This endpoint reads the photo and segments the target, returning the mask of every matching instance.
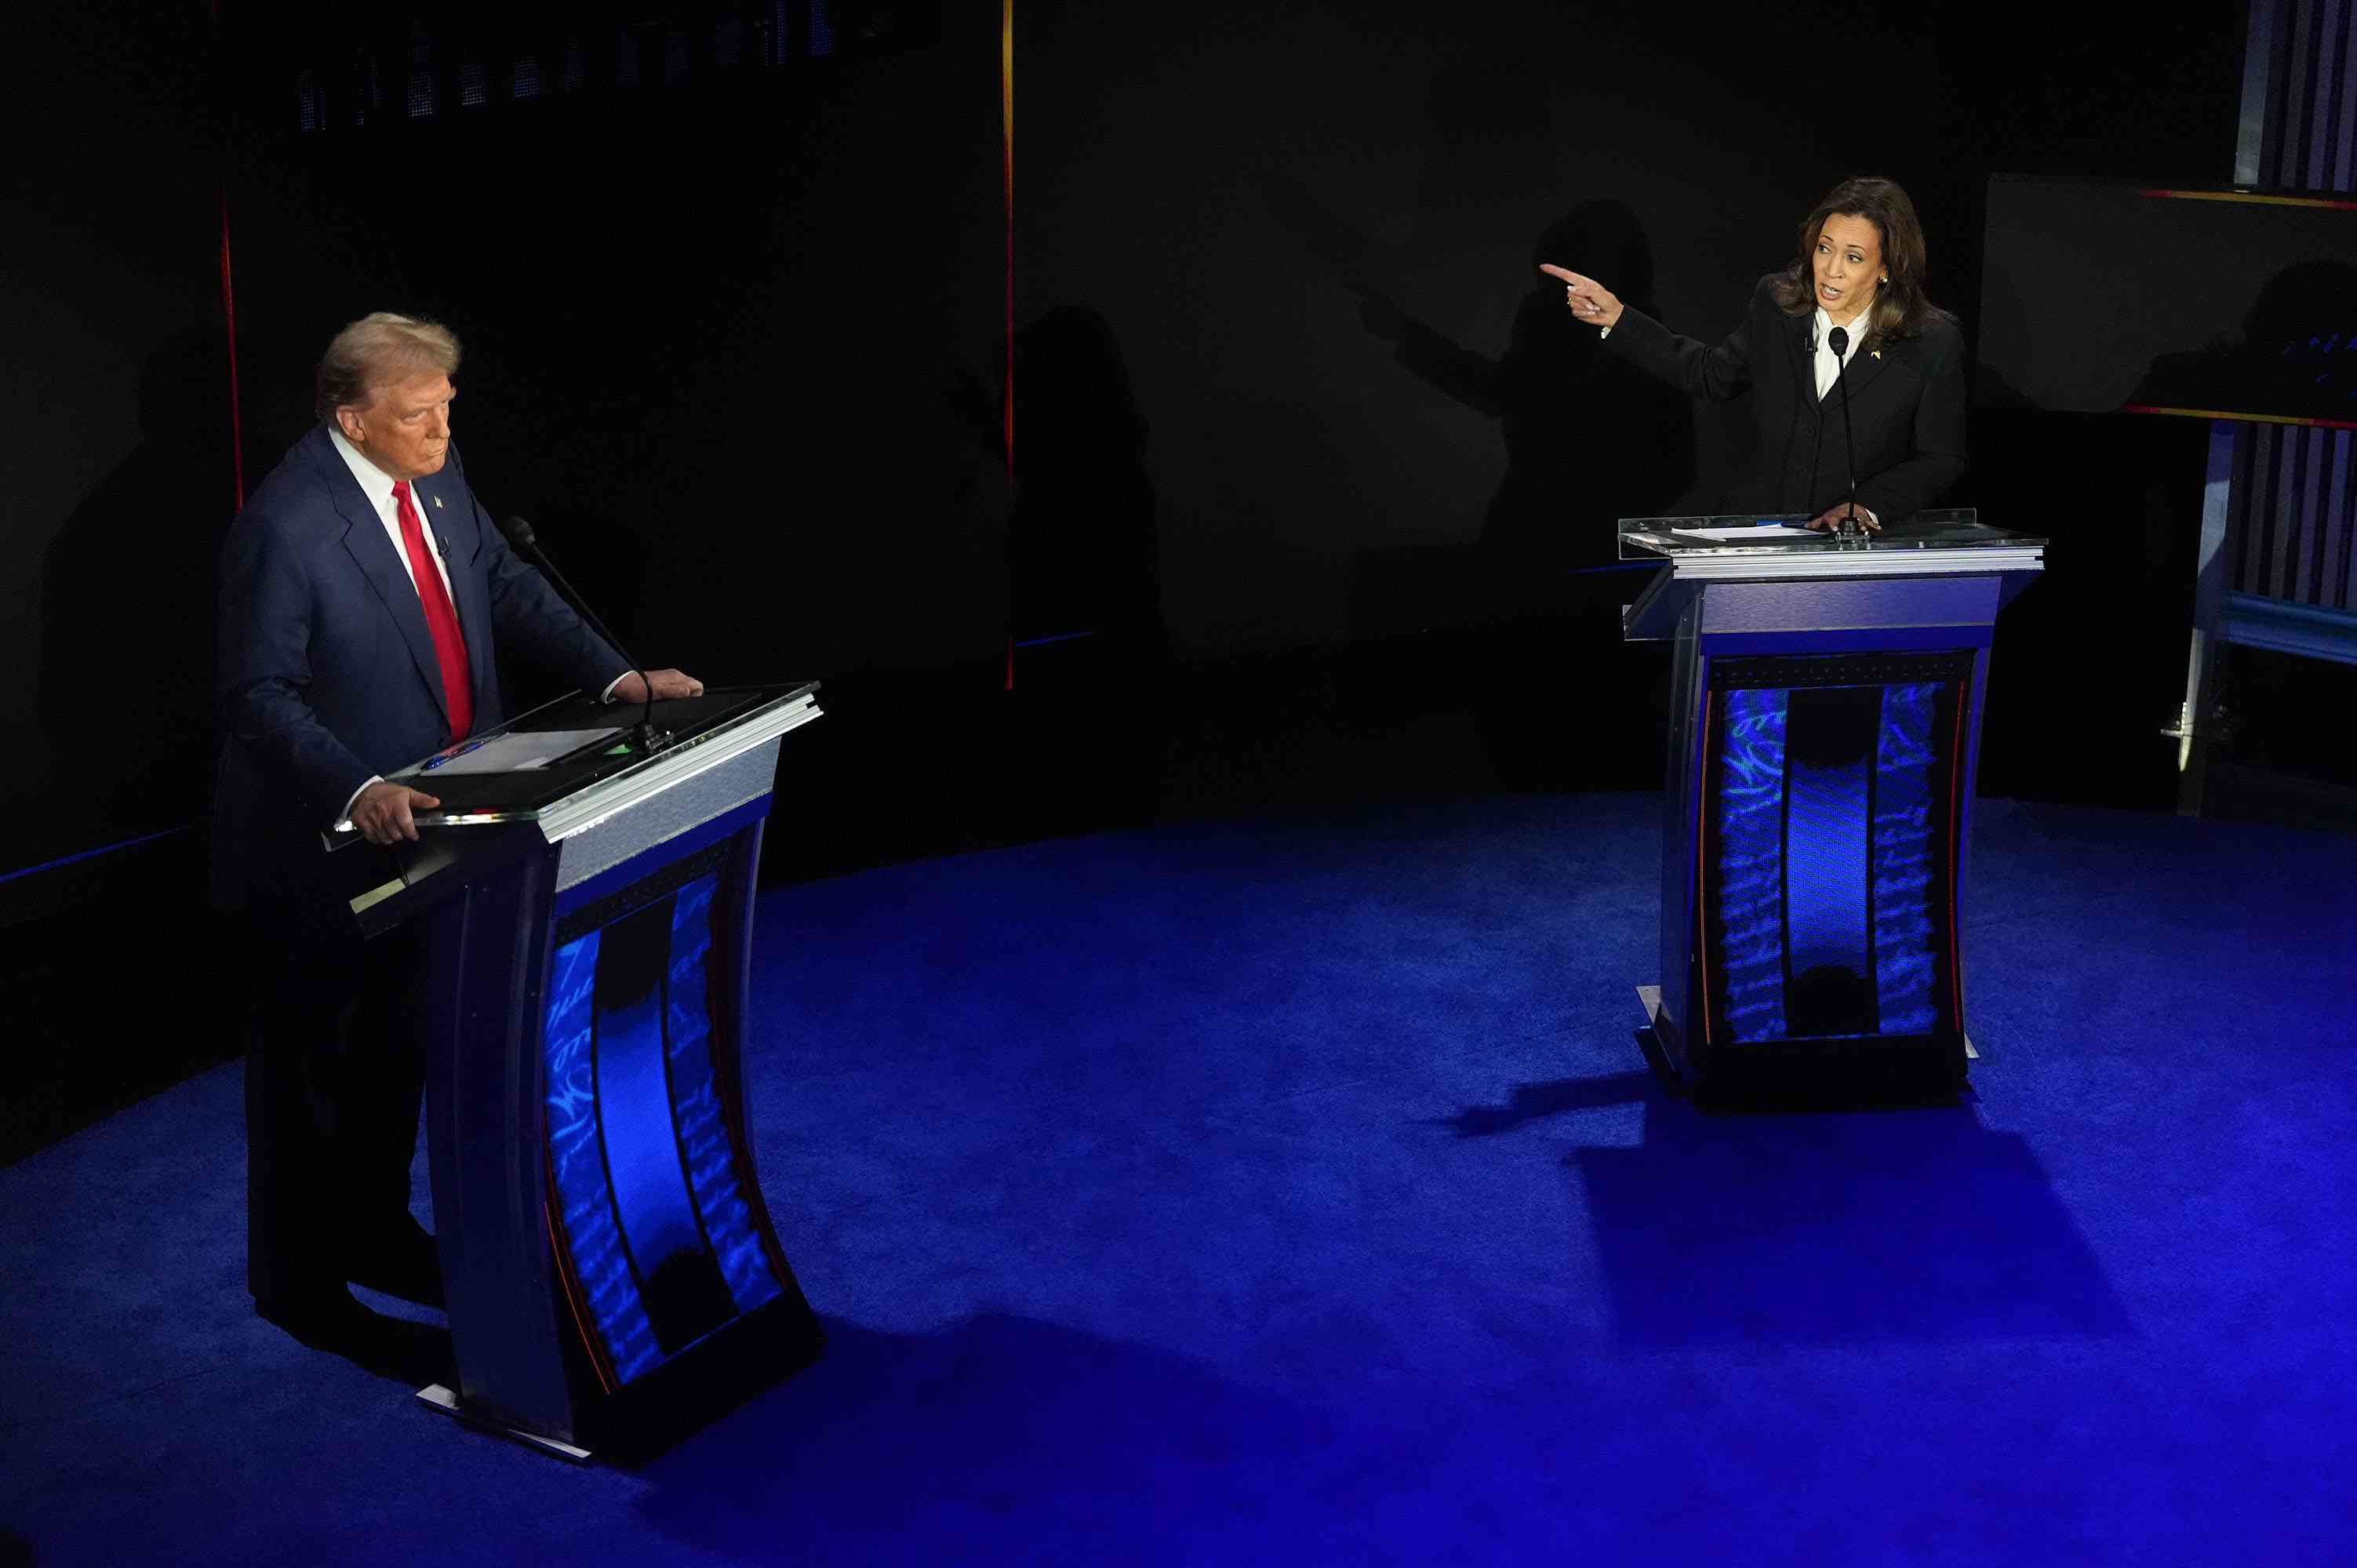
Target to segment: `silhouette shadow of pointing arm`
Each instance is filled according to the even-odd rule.
[[[1504,1104],[1469,1106],[1437,1124],[1453,1128],[1460,1138],[1485,1136],[1510,1131],[1527,1122],[1585,1110],[1660,1100],[1661,1088],[1653,1071],[1641,1070],[1596,1077],[1516,1085]]]

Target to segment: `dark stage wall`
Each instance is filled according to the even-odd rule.
[[[11,742],[0,841],[0,874],[59,854],[191,822],[202,800],[210,659],[212,554],[233,502],[218,271],[221,128],[208,78],[212,42],[199,8],[159,6],[134,20],[128,5],[16,10],[0,27],[12,71],[9,177],[0,188],[0,294],[8,324],[0,355],[0,430],[5,430],[8,583],[0,664],[12,673],[0,706]]]
[[[191,930],[206,787],[213,557],[233,500],[219,251],[224,191],[234,244],[243,474],[253,485],[309,422],[309,367],[334,328],[371,307],[438,315],[468,342],[456,422],[471,478],[495,511],[531,516],[569,575],[644,657],[719,681],[823,677],[842,700],[797,779],[843,852],[825,869],[1107,822],[1106,757],[1145,781],[1199,770],[1161,727],[1186,693],[1129,687],[1167,649],[1192,662],[1356,644],[1555,606],[1566,569],[1606,560],[1615,515],[1704,504],[1742,453],[1742,412],[1695,407],[1605,360],[1533,271],[1542,257],[1585,268],[1694,335],[1723,332],[1812,199],[1843,173],[1879,169],[1910,185],[1931,229],[1937,295],[1972,319],[1985,177],[1998,169],[2216,180],[2230,163],[2241,17],[2226,6],[2145,38],[2033,7],[1815,4],[1737,17],[1612,5],[1222,3],[1154,11],[1024,0],[1015,30],[1018,509],[997,457],[1006,308],[997,5],[424,7],[390,22],[228,0],[151,7],[106,0],[11,16],[22,134],[4,202],[12,593],[0,637],[13,736],[0,874],[156,833],[162,847],[0,883],[10,929],[79,908],[74,948]],[[2009,618],[1985,779],[2001,791],[2051,795],[2073,723],[2056,670],[2142,680],[2158,704],[2181,643],[2201,433],[2048,415],[1981,415],[1967,501],[2058,537],[2053,570]],[[1011,704],[998,693],[1006,641],[1090,631],[1038,657]],[[1547,630],[1511,652],[1568,671],[1607,661]],[[1268,772],[1300,749],[1275,721],[1238,743]],[[5,977],[70,999],[86,968]],[[1479,650],[1432,683],[1493,686]],[[640,79],[616,84],[616,30],[637,40]],[[1051,660],[1097,669],[1052,702]],[[1491,702],[1519,724],[1546,682]],[[407,113],[416,77],[434,83],[433,113]],[[1252,706],[1247,682],[1202,710]],[[351,123],[369,69],[379,107]]]
[[[301,130],[302,85],[335,84],[383,39],[325,13],[224,2],[217,26],[204,5],[68,7],[17,21],[16,59],[40,63],[20,103],[30,150],[6,196],[11,554],[18,564],[0,656],[22,675],[5,701],[13,736],[0,872],[196,822],[208,781],[213,558],[234,506],[220,251],[224,195],[232,239],[244,479],[250,489],[310,424],[310,368],[336,327],[375,307],[436,315],[467,339],[457,425],[471,479],[495,511],[531,516],[566,574],[645,658],[726,682],[991,659],[1003,643],[1005,481],[995,430],[1005,310],[996,14],[965,16],[865,55],[847,30],[823,56],[775,65],[716,62],[705,5],[675,81],[661,81],[660,51],[634,87],[549,91],[410,117],[397,81],[371,123]],[[463,29],[455,6],[425,7],[419,16],[504,71],[522,36]],[[588,7],[573,30],[614,33],[611,7]],[[522,670],[510,680],[526,700],[541,689]]]
[[[244,481],[251,489],[310,423],[310,367],[335,328],[373,307],[437,315],[468,340],[457,423],[470,478],[496,512],[529,515],[572,579],[642,655],[723,682],[995,660],[1004,645],[1006,486],[994,428],[1006,310],[996,12],[932,23],[913,7],[701,5],[677,28],[628,8],[645,60],[637,82],[565,85],[560,51],[533,98],[512,96],[516,60],[551,35],[615,38],[624,8],[596,5],[510,23],[523,8],[426,5],[397,21],[234,1],[152,8],[101,2],[12,18],[26,131],[5,197],[13,597],[0,657],[21,674],[5,703],[16,749],[0,826],[0,919],[11,940],[0,983],[42,1075],[9,1104],[0,1151],[234,1047],[234,1011],[215,1013],[216,980],[240,972],[201,907],[217,549],[234,508],[229,360],[218,272],[224,193],[232,233]],[[402,68],[416,48],[447,78],[436,114],[412,117]],[[792,59],[761,61],[754,13],[790,15]],[[352,124],[352,81],[376,70],[382,96],[367,124]],[[464,65],[482,65],[501,90],[466,104]],[[522,702],[545,691],[533,671],[502,671]]]
[[[1000,470],[974,386],[993,371],[1003,337],[1003,250],[994,29],[969,20],[935,43],[885,59],[702,69],[679,83],[578,92],[307,134],[259,123],[236,185],[248,468],[263,471],[312,423],[308,367],[336,327],[372,307],[408,310],[445,320],[468,342],[455,424],[471,481],[495,513],[530,516],[562,568],[643,658],[726,682],[986,656],[1003,631]]]
[[[75,10],[33,40],[45,149],[11,204],[13,533],[26,575],[5,634],[26,761],[8,775],[10,868],[194,818],[212,548],[229,510],[216,204],[225,184],[234,224],[246,478],[256,480],[308,421],[307,366],[335,325],[380,305],[441,315],[469,341],[457,424],[472,476],[495,510],[533,515],[573,576],[648,658],[728,680],[987,660],[1009,628],[1004,490],[994,455],[1002,322],[996,7],[943,6],[939,27],[897,53],[514,101],[299,131],[297,88],[360,45],[334,23],[226,4],[218,52],[203,8]],[[1607,556],[1613,516],[1707,502],[1745,446],[1742,411],[1692,407],[1604,360],[1533,277],[1540,255],[1585,267],[1698,336],[1730,324],[1750,278],[1784,257],[1794,215],[1842,172],[1879,167],[1911,185],[1930,225],[1940,295],[1971,319],[1983,180],[1997,167],[2216,178],[2230,145],[2237,19],[2225,14],[2155,47],[2041,15],[2037,50],[1988,8],[1822,5],[1696,26],[1690,15],[1476,2],[1454,6],[1217,4],[1160,13],[1030,3],[1017,8],[1018,306],[1025,333],[1015,631],[1039,637],[1164,616],[1181,655],[1321,644],[1481,614],[1497,586]],[[2119,527],[2123,485],[2108,427],[1983,420],[1970,499],[2007,521],[2037,498],[2056,533]],[[1830,48],[1851,85],[1810,85]]]
[[[196,901],[197,819],[206,800],[213,558],[233,499],[219,272],[221,119],[213,89],[211,38],[202,7],[96,4],[8,7],[0,20],[0,56],[12,66],[4,119],[11,156],[0,187],[0,452],[6,476],[0,517],[8,564],[0,662],[9,674],[0,709],[10,745],[0,826],[0,987],[16,1071],[0,1104],[0,1161],[219,1056],[207,1019],[221,966]],[[131,848],[38,871],[43,863],[126,840]]]
[[[1930,230],[1935,296],[1972,318],[1985,177],[1999,168],[2222,177],[2231,170],[2240,8],[2221,6],[2149,40],[2057,7],[1817,4],[1755,8],[1376,4],[1213,4],[1158,10],[1150,27],[1119,6],[1018,6],[1020,274],[1026,313],[1082,304],[1111,324],[1149,423],[1168,610],[1181,650],[1207,654],[1425,626],[1479,607],[1491,571],[1446,549],[1480,542],[1508,572],[1608,558],[1614,517],[1709,505],[1748,438],[1741,406],[1697,409],[1605,357],[1534,270],[1541,257],[1592,273],[1687,334],[1715,339],[1737,321],[1752,279],[1790,258],[1797,219],[1843,174],[1882,171],[1911,188]],[[2072,437],[2052,427],[2017,443],[1996,432],[1959,500],[1999,505],[2020,466],[2042,471]]]

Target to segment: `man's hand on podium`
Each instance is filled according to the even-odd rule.
[[[355,829],[372,844],[390,845],[403,840],[415,841],[418,837],[414,819],[414,811],[437,808],[441,803],[438,798],[390,780],[379,780],[363,789],[350,808],[349,818]]]
[[[1844,501],[1835,504],[1805,525],[1808,529],[1822,532],[1842,532],[1844,521],[1852,509],[1851,502]],[[1855,508],[1857,529],[1864,533],[1878,533],[1881,532],[1880,522],[1868,509],[1861,505]]]
[[[642,703],[648,701],[648,683],[652,684],[652,696],[658,700],[700,696],[705,690],[702,682],[676,669],[662,669],[646,672],[644,680],[636,671],[624,674],[612,690],[610,701],[626,703]]]

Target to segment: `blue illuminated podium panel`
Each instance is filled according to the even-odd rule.
[[[1658,996],[1652,1001],[1654,1037],[1688,1087],[1742,1094],[1845,1080],[1960,1085],[1967,1055],[1959,910],[1986,663],[1998,610],[2042,564],[2042,542],[1983,527],[1970,512],[1928,513],[1862,540],[1806,533],[1794,519],[1635,519],[1620,525],[1624,555],[1664,562],[1626,616],[1628,637],[1674,641]]]
[[[771,1227],[755,1170],[741,1091],[755,875],[783,736],[820,714],[809,686],[713,693],[694,707],[671,703],[679,732],[659,747],[594,744],[561,775],[436,777],[442,810],[420,817],[421,839],[395,880],[353,902],[364,932],[415,922],[426,934],[429,1022],[427,1110],[436,1227],[460,1386],[425,1394],[462,1415],[572,1452],[656,1446],[816,1353],[822,1336]],[[614,714],[573,704],[520,720],[552,732],[584,728]]]

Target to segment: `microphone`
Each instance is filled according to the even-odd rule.
[[[1813,517],[1815,492],[1814,486],[1820,465],[1824,423],[1822,415],[1822,400],[1817,398],[1813,427],[1811,470],[1803,498],[1803,507],[1811,510],[1810,515]],[[1813,321],[1811,328],[1808,349],[1812,365],[1818,345]],[[1813,369],[1809,379],[1813,391]]]
[[[534,557],[554,580],[563,596],[603,639],[625,658],[632,672],[640,675],[645,693],[642,714],[629,738],[643,751],[658,750],[670,740],[669,734],[656,731],[651,723],[652,686],[644,671],[563,575],[538,540],[532,525],[521,516],[510,516],[498,523],[500,531],[513,547]]]
[[[1854,447],[1846,379],[1846,367],[1849,338],[1845,328],[1835,326],[1828,332],[1827,343],[1836,356],[1837,381],[1840,389],[1845,431],[1846,466],[1848,480],[1848,501],[1842,532],[1851,534],[1861,532],[1857,513]]]

